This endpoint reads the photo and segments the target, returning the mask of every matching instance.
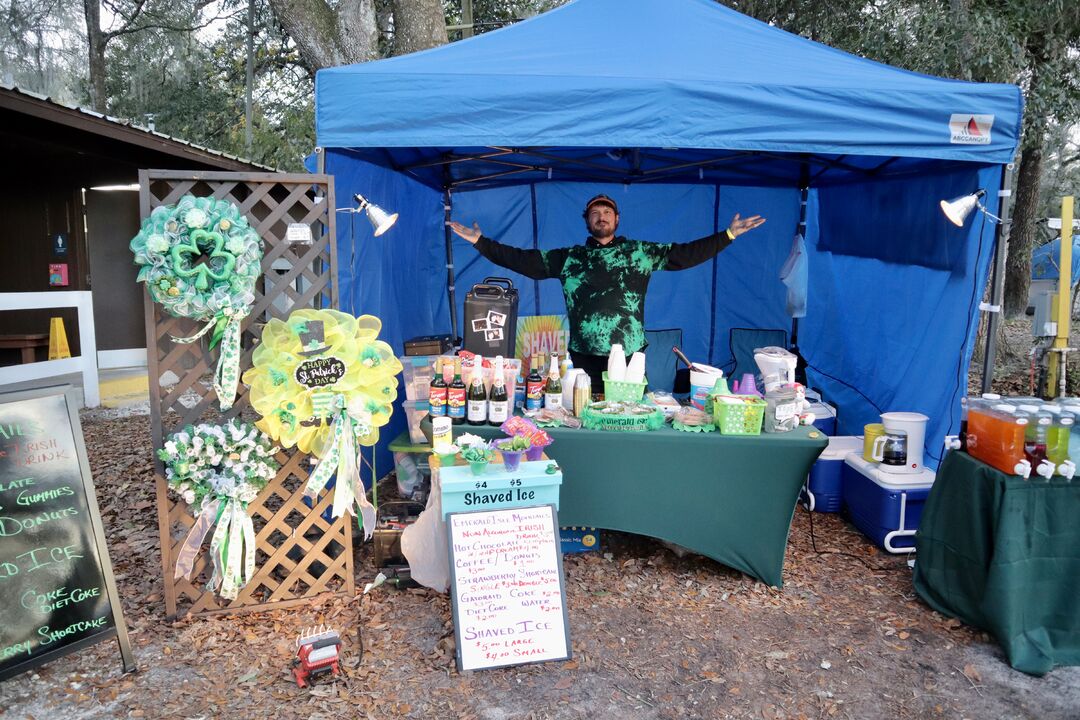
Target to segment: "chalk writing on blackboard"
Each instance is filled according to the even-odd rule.
[[[54,658],[108,638],[118,637],[125,669],[135,668],[103,539],[103,533],[72,393],[54,389],[0,396],[0,591],[8,601],[0,604],[0,679],[10,677]]]

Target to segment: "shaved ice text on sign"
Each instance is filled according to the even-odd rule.
[[[558,525],[554,507],[548,506],[450,514],[448,520],[453,603],[458,665],[462,670],[502,667],[533,662],[570,659],[570,650]]]
[[[991,143],[991,131],[995,116],[991,114],[978,114],[962,113],[951,115],[949,123],[950,135],[950,144],[961,144],[984,145]]]

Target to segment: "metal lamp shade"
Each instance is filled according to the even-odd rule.
[[[374,236],[378,237],[384,233],[392,227],[398,218],[397,212],[392,214],[388,213],[359,194],[355,194],[354,197],[358,204],[358,210],[364,211],[374,230]]]
[[[959,227],[963,226],[967,218],[974,209],[979,206],[979,199],[985,195],[985,190],[979,190],[978,192],[968,195],[958,197],[952,200],[941,200],[940,206],[947,219],[955,225]]]
[[[374,236],[378,237],[392,227],[398,218],[398,213],[389,214],[378,206],[369,203],[365,209],[366,215],[374,230]]]

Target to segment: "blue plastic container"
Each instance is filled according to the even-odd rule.
[[[849,454],[844,461],[843,476],[843,497],[849,516],[856,527],[886,551],[897,554],[914,551],[914,535],[919,523],[923,506],[933,484],[934,472],[926,469],[916,473],[885,473],[877,464],[864,460],[861,455]]]
[[[841,511],[843,504],[843,471],[845,456],[852,452],[862,452],[862,438],[857,436],[835,436],[829,438],[829,445],[822,453],[810,470],[807,482],[803,492],[803,501],[812,511],[833,513]]]

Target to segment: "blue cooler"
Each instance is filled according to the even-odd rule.
[[[917,473],[890,473],[882,471],[879,464],[867,461],[859,454],[849,454],[844,461],[843,476],[843,498],[852,522],[863,533],[886,551],[896,554],[914,552],[914,536],[920,520],[922,508],[933,484],[936,473],[925,468]]]
[[[845,456],[852,452],[861,453],[863,441],[860,436],[835,436],[829,438],[829,444],[811,468],[806,485],[803,490],[802,500],[810,511],[835,513],[841,510],[843,503],[843,472]]]
[[[837,415],[836,408],[828,403],[817,401],[812,401],[807,411],[816,415],[813,425],[826,435],[831,436],[835,435],[837,431]]]

